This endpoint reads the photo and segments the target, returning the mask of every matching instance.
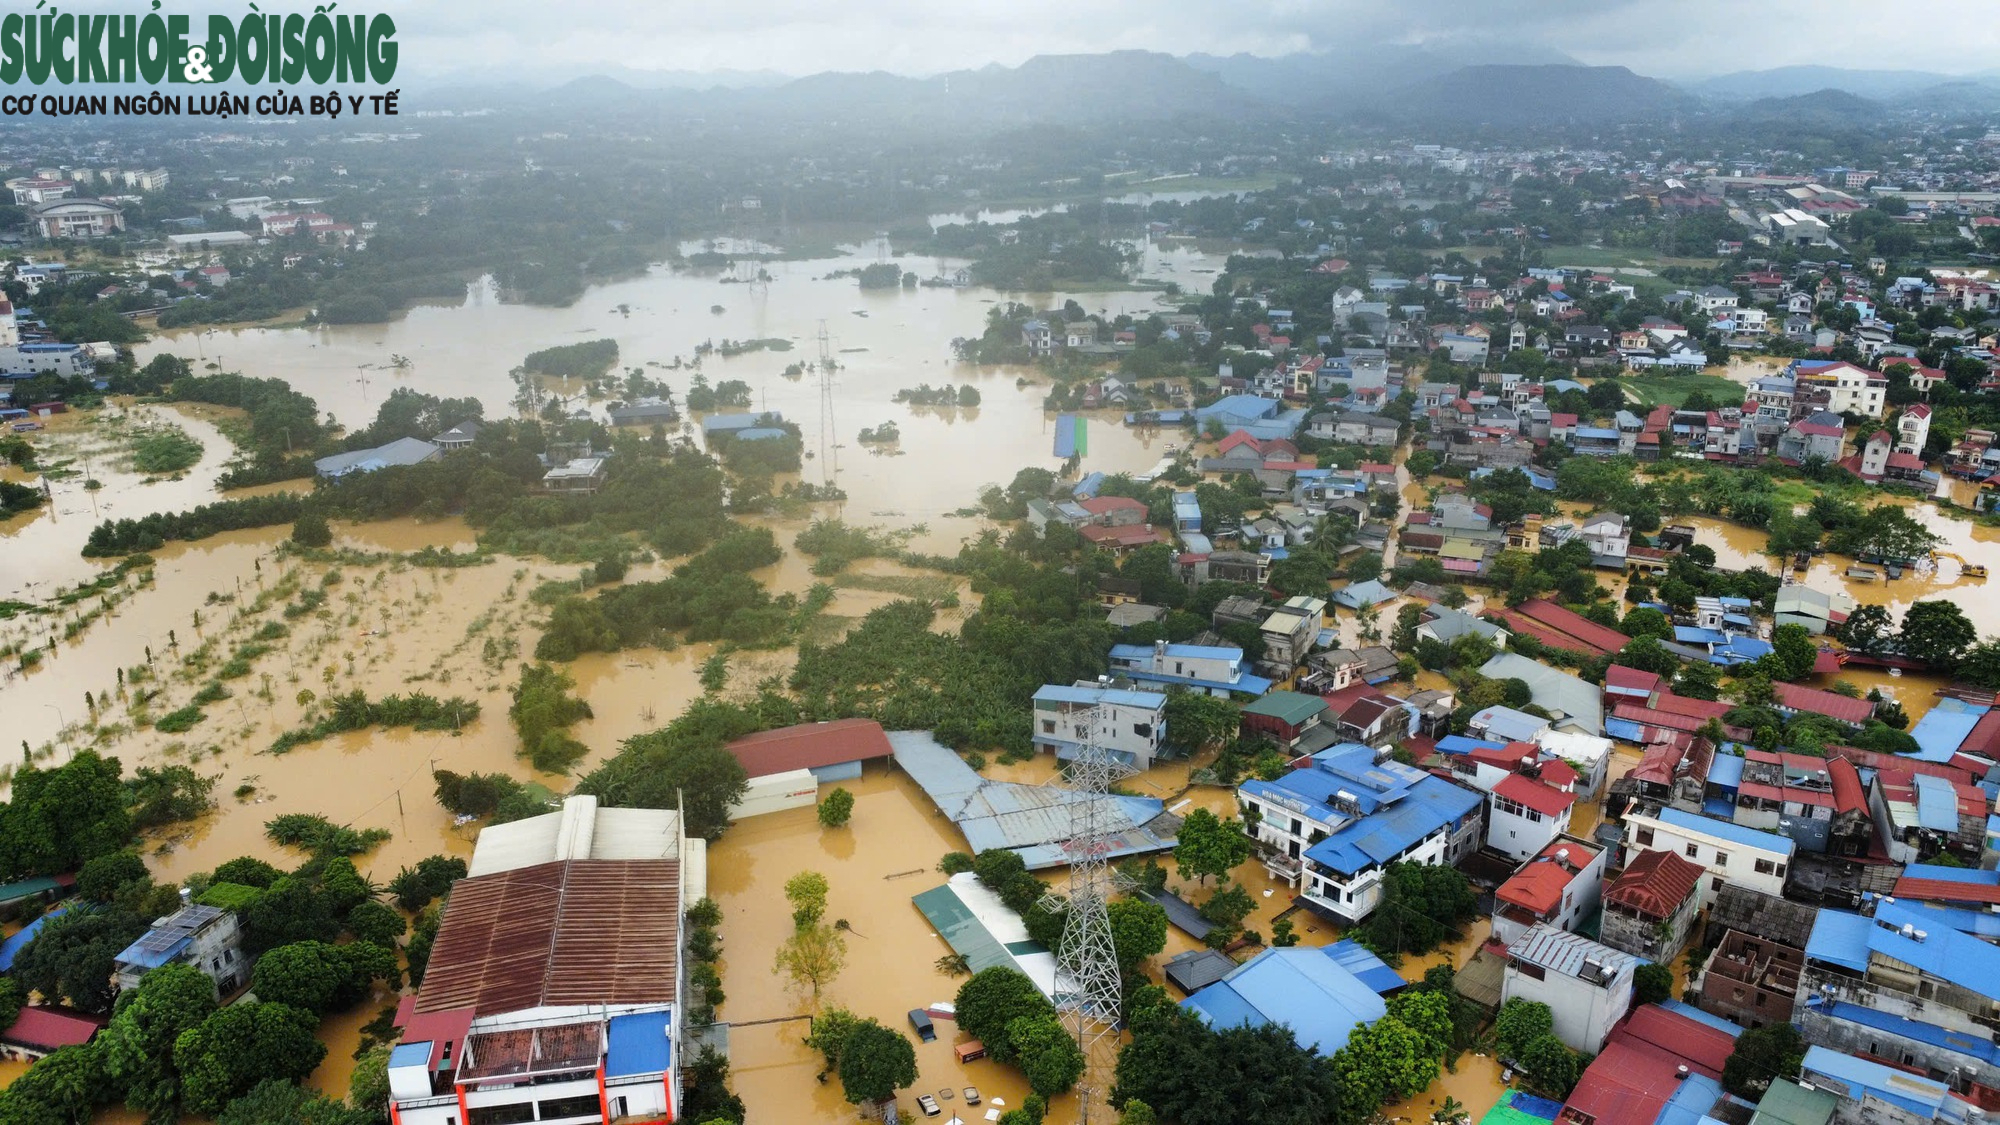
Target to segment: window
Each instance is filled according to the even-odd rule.
[[[1545,980],[1545,972],[1542,966],[1522,962],[1518,962],[1513,966],[1521,975],[1536,980]]]
[[[1149,723],[1135,723],[1133,726],[1133,733],[1139,737],[1150,738],[1153,732],[1153,726]]]
[[[597,1095],[590,1094],[558,1099],[545,1100],[539,1103],[539,1119],[546,1120],[568,1117],[601,1114],[603,1106]]]
[[[468,1125],[516,1125],[534,1120],[534,1107],[532,1102],[513,1104],[470,1108],[467,1113]]]
[[[1727,866],[1729,857],[1729,853],[1718,850],[1716,856],[1714,863],[1718,866]]]
[[[1042,732],[1045,734],[1054,734],[1056,730],[1056,723],[1052,720],[1044,720],[1042,723]]]
[[[1653,844],[1654,840],[1654,833],[1652,829],[1648,827],[1641,827],[1636,830],[1635,839],[1638,844],[1642,846],[1649,846]]]
[[[1687,857],[1691,859],[1698,858],[1698,846],[1691,842],[1685,845],[1684,852]]]
[[[1725,880],[1719,877],[1711,879],[1711,890],[1719,893],[1723,888]]]
[[[1757,874],[1769,875],[1773,873],[1775,866],[1773,862],[1769,860],[1759,859],[1754,862],[1754,869]]]

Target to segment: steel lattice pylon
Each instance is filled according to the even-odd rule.
[[[836,366],[825,320],[820,320],[817,334],[819,375],[821,399],[820,414],[820,447],[819,452],[824,485],[830,493],[837,488],[838,468],[838,439],[834,417],[834,389]]]
[[[1062,843],[1070,867],[1065,923],[1058,954],[1058,1005],[1086,1060],[1086,1070],[1078,1089],[1081,1118],[1087,1122],[1093,1109],[1107,1097],[1120,1034],[1117,1020],[1123,991],[1107,908],[1117,880],[1110,864],[1113,782],[1134,772],[1114,759],[1102,744],[1102,712],[1092,707],[1079,724],[1080,744],[1066,771],[1065,787],[1082,798],[1073,804],[1073,835]]]

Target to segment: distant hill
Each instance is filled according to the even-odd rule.
[[[1728,116],[1735,120],[1748,123],[1780,123],[1830,125],[1843,125],[1867,121],[1879,117],[1887,108],[1881,103],[1838,89],[1827,88],[1800,96],[1764,98],[1729,109]]]
[[[1695,98],[1663,82],[1633,73],[1628,68],[1549,65],[1485,65],[1468,67],[1392,89],[1374,98],[1374,108],[1391,118],[1415,123],[1525,127],[1574,123],[1606,123],[1658,119],[1699,108]]]
[[[1364,49],[1356,47],[1272,57],[1243,54],[1224,56],[1193,54],[1183,59],[1190,67],[1217,75],[1225,84],[1272,104],[1307,110],[1335,110],[1363,91],[1439,76],[1464,67],[1499,62],[1538,65],[1579,65],[1575,59],[1555,49],[1540,46],[1484,42],[1476,44],[1441,46],[1374,45]]]
[[[1758,99],[1799,97],[1828,89],[1838,90],[1866,98],[1883,100],[1954,81],[1954,77],[1937,73],[1912,70],[1854,70],[1834,67],[1805,65],[1739,72],[1683,84],[1686,89],[1703,96],[1717,99],[1749,101]]]

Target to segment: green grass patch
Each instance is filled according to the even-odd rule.
[[[1723,377],[1701,374],[1622,376],[1618,383],[1646,407],[1668,404],[1678,407],[1692,394],[1699,390],[1717,401],[1723,402],[1742,399],[1744,391],[1741,385]]]
[[[154,725],[157,730],[167,733],[182,733],[191,729],[206,717],[199,707],[191,704],[161,717]]]
[[[164,474],[184,471],[200,461],[204,446],[176,426],[140,435],[132,446],[133,466],[137,471],[148,474]]]

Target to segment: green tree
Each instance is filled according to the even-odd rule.
[[[324,548],[332,543],[331,529],[324,514],[313,508],[306,508],[294,523],[290,538],[292,543],[304,548]]]
[[[863,1020],[854,1027],[842,1045],[838,1072],[846,1099],[854,1104],[876,1104],[894,1099],[896,1091],[913,1085],[918,1075],[913,1047],[905,1036],[872,1020]]]
[[[1494,1030],[1496,1039],[1503,1054],[1517,1057],[1529,1042],[1553,1032],[1553,1018],[1549,1005],[1516,997],[1503,1004],[1496,1017]]]
[[[380,1043],[365,1052],[357,1061],[349,1082],[348,1103],[367,1112],[368,1116],[361,1125],[381,1125],[385,1114],[382,1107],[388,1106],[390,1098],[387,1064],[394,1045],[390,1043]]]
[[[216,1125],[371,1125],[378,1119],[373,1112],[351,1107],[316,1091],[285,1081],[267,1078],[241,1096],[231,1101],[216,1120]],[[383,1091],[385,1105],[387,1089],[385,1084]]]
[[[1205,884],[1208,878],[1225,876],[1238,865],[1249,859],[1254,847],[1237,821],[1219,818],[1209,810],[1197,808],[1188,814],[1179,830],[1174,856],[1181,879],[1196,879]]]
[[[1170,1004],[1133,1018],[1133,1037],[1120,1054],[1110,1101],[1116,1106],[1142,1101],[1160,1119],[1187,1125],[1322,1125],[1340,1118],[1341,1092],[1333,1063],[1308,1047],[1300,1047],[1289,1028],[1276,1025],[1209,1030],[1199,1019]],[[1367,1109],[1379,1105],[1379,1093]]]
[[[1642,1005],[1655,1003],[1672,998],[1674,982],[1672,970],[1664,965],[1649,963],[1638,967],[1634,974],[1634,991],[1635,1003]]]
[[[1905,613],[1896,644],[1903,654],[1934,668],[1945,668],[1954,665],[1978,640],[1976,629],[1956,602],[1939,599],[1927,599],[1914,602]]]
[[[1773,651],[1769,657],[1778,664],[1779,678],[1789,681],[1800,679],[1811,674],[1819,653],[1818,647],[1809,631],[1802,625],[1786,623],[1777,625],[1772,636]]]
[[[280,1004],[260,1002],[234,1005],[219,1010],[179,1036],[173,1050],[173,1064],[180,1071],[182,1103],[188,1112],[214,1116],[232,1100],[268,1079],[299,1083],[317,1067],[327,1051],[314,1037],[318,1021],[308,1012]]]
[[[100,911],[70,910],[45,922],[36,935],[19,951],[11,974],[20,985],[50,1001],[64,1001],[85,1013],[101,1013],[111,1010],[113,998],[112,983],[118,953],[148,930],[147,921],[133,912],[115,907]]]
[[[1566,1098],[1575,1085],[1581,1073],[1581,1058],[1552,1033],[1544,1033],[1530,1040],[1521,1049],[1516,1059],[1532,1079],[1535,1087],[1552,1097]]]
[[[393,950],[367,941],[342,946],[308,940],[275,948],[261,955],[253,969],[251,985],[259,1000],[291,1006],[322,1016],[351,1008],[367,996],[372,981],[392,978],[399,986],[401,977]]]
[[[1895,641],[1893,620],[1888,609],[1882,606],[1869,604],[1858,606],[1845,622],[1835,626],[1832,631],[1835,637],[1852,650],[1870,654],[1880,654],[1890,651]]]
[[[1015,1019],[1055,1014],[1053,1005],[1027,976],[1011,968],[996,966],[979,971],[960,986],[955,998],[955,1018],[960,1028],[970,1036],[983,1042],[997,1062],[1012,1063],[1015,1057],[1005,1031]]]
[[[1158,905],[1133,899],[1120,899],[1110,903],[1107,908],[1114,946],[1121,973],[1128,977],[1132,976],[1146,959],[1161,952],[1165,948],[1168,922],[1165,910]]]
[[[1087,1061],[1076,1041],[1053,1014],[1017,1017],[1006,1026],[1006,1037],[1013,1055],[1035,1093],[1045,1098],[1054,1097],[1071,1089],[1084,1072]]]
[[[823,1055],[830,1070],[837,1071],[841,1052],[847,1037],[862,1020],[847,1009],[835,1006],[816,1013],[810,1017],[807,1044]]]
[[[829,884],[825,876],[817,872],[803,871],[789,878],[784,887],[785,897],[792,907],[795,928],[804,929],[816,924],[822,920],[826,910]]]
[[[839,973],[844,966],[847,949],[845,938],[829,923],[816,923],[795,929],[778,948],[774,960],[774,971],[787,975],[794,985],[809,992],[813,1006],[817,1007],[821,992]]]
[[[1714,665],[1703,662],[1687,662],[1675,675],[1673,689],[1677,694],[1690,698],[1711,701],[1719,699],[1721,691],[1720,674]]]
[[[1166,743],[1178,749],[1196,752],[1212,743],[1227,741],[1237,733],[1241,709],[1230,700],[1180,688],[1169,689],[1164,710],[1166,722]]]
[[[1442,1053],[1453,1043],[1454,1026],[1451,996],[1447,992],[1427,990],[1407,990],[1388,1001],[1388,1013],[1404,1025],[1421,1034],[1432,1043],[1436,1053]]]
[[[1753,1100],[1759,1098],[1773,1078],[1796,1078],[1806,1052],[1806,1045],[1798,1030],[1788,1023],[1775,1023],[1746,1031],[1738,1037],[1733,1052],[1725,1062],[1722,1077],[1723,1086],[1732,1093]]]
[[[96,1044],[65,1046],[41,1058],[0,1093],[0,1125],[86,1125],[96,1114],[96,1109],[115,1096],[115,1083],[106,1073],[101,1051]]]
[[[1387,1099],[1402,1100],[1415,1096],[1436,1080],[1440,1069],[1439,1057],[1440,1049],[1431,1039],[1392,1016],[1385,1016],[1371,1025],[1355,1028],[1347,1043],[1333,1058],[1344,1075],[1354,1074],[1362,1084],[1380,1089]]]
[[[1216,890],[1202,906],[1200,912],[1203,918],[1220,926],[1232,929],[1237,926],[1255,910],[1255,901],[1240,884],[1226,882],[1218,886]]]
[[[817,806],[818,819],[824,828],[837,828],[846,826],[852,814],[855,802],[854,794],[843,787],[836,786]]]
[[[216,1009],[213,983],[198,969],[188,964],[170,964],[144,974],[138,987],[121,995],[110,1023],[97,1042],[106,1074],[125,1094],[128,1105],[154,1119],[170,1119],[180,1099],[180,1073],[174,1061],[174,1048],[181,1035],[201,1025]]]
[[[133,883],[150,881],[150,875],[143,859],[133,852],[121,851],[98,856],[87,862],[77,874],[75,888],[77,895],[87,901],[102,904],[110,904],[122,889]]]
[[[741,763],[717,740],[709,740],[660,731],[628,739],[615,759],[584,778],[577,789],[615,806],[683,809],[689,833],[714,842],[729,825],[729,810],[746,790],[748,777]]]

